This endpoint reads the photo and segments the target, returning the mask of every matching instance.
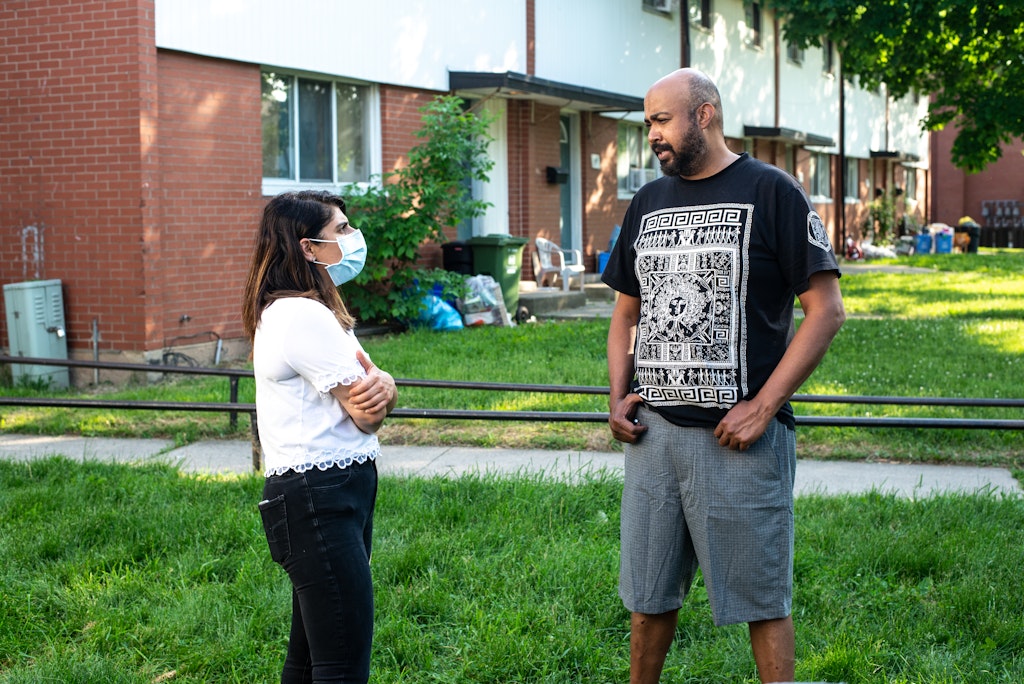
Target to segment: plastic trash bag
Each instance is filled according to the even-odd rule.
[[[463,315],[463,320],[466,325],[488,325],[509,326],[513,324],[505,307],[503,293],[501,287],[493,277],[488,275],[475,275],[466,280],[469,292],[459,305]]]
[[[419,324],[428,325],[433,331],[445,331],[460,330],[464,328],[462,317],[455,308],[435,295],[431,294],[424,297],[419,317]]]

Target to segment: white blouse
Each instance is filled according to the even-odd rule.
[[[255,380],[258,430],[264,456],[266,476],[283,474],[291,470],[304,472],[314,467],[324,470],[334,466],[344,467],[375,458],[381,452],[377,436],[361,432],[340,403],[329,391],[338,384],[349,385],[366,375],[355,353],[362,348],[352,332],[344,330],[330,310],[318,301],[302,297],[290,297],[272,302],[262,313],[254,338],[253,360]]]

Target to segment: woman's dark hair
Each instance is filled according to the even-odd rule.
[[[345,213],[346,207],[343,198],[326,191],[298,191],[282,193],[271,199],[265,207],[257,235],[245,287],[242,314],[243,329],[252,341],[263,310],[276,299],[299,296],[315,299],[331,309],[343,327],[351,329],[354,323],[334,285],[318,266],[305,258],[300,241],[304,239],[317,239],[334,215],[335,206]]]

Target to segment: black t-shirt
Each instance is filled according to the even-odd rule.
[[[648,183],[635,194],[623,221],[620,235],[601,279],[615,290],[642,299],[634,353],[636,376],[633,388],[651,408],[678,425],[716,425],[732,405],[756,395],[777,365],[794,333],[794,297],[807,289],[810,275],[823,270],[839,270],[824,226],[800,185],[784,171],[744,155],[714,177],[691,182],[672,175]],[[787,403],[776,417],[791,428],[794,424],[791,404]]]

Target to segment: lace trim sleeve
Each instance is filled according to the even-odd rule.
[[[322,373],[318,375],[314,383],[314,386],[322,398],[327,398],[333,388],[339,385],[350,386],[366,375],[364,373],[353,370],[346,369],[330,373]]]

